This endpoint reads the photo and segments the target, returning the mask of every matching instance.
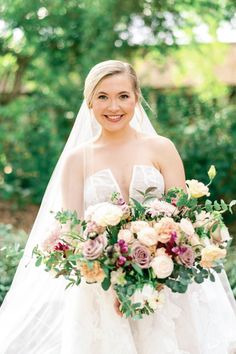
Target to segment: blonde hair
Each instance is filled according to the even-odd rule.
[[[118,74],[126,73],[129,75],[133,85],[133,88],[138,100],[140,99],[141,95],[140,85],[139,84],[136,73],[133,67],[128,63],[116,60],[110,60],[99,63],[92,68],[88,74],[85,81],[84,92],[84,97],[86,101],[89,108],[91,108],[94,94],[96,88],[99,83],[106,77]]]

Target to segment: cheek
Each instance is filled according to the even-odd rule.
[[[136,104],[135,100],[131,101],[129,101],[123,104],[123,106],[126,111],[131,113],[134,112]]]
[[[100,115],[103,110],[105,105],[104,104],[103,102],[95,102],[94,104],[93,102],[92,109],[93,111],[95,116],[96,116]]]

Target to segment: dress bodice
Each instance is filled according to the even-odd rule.
[[[111,200],[111,194],[116,191],[122,195],[121,190],[111,170],[112,169],[107,168],[96,172],[88,177],[85,182],[84,196],[85,202],[85,209],[90,205]],[[151,165],[134,165],[133,168],[131,180],[129,188],[129,198],[133,198],[141,202],[142,197],[138,190],[145,191],[149,187],[157,187],[156,193],[158,197],[161,197],[164,192],[164,180],[163,176],[158,169]]]

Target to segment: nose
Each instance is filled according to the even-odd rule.
[[[114,99],[110,100],[110,101],[107,108],[111,111],[114,112],[118,111],[120,108],[119,104],[116,99]]]

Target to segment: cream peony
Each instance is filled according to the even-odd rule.
[[[210,245],[205,248],[202,249],[201,254],[202,259],[201,257],[200,265],[205,268],[209,268],[213,266],[214,262],[225,257],[226,255],[226,249],[222,249],[215,245]]]
[[[132,232],[130,231],[132,230],[126,229],[121,229],[118,234],[118,240],[122,239],[123,240],[127,243],[132,243],[134,240],[134,236]]]
[[[156,245],[158,241],[157,234],[154,228],[148,226],[143,228],[137,233],[137,237],[140,242],[144,245],[147,246],[151,246]]]
[[[90,221],[93,215],[96,210],[97,209],[99,208],[101,204],[104,204],[102,203],[97,203],[99,204],[91,205],[85,210],[85,212],[84,217],[85,221]]]
[[[157,277],[161,279],[166,278],[173,272],[174,266],[173,260],[168,256],[163,254],[156,257],[151,261],[151,265],[154,272]]]
[[[121,208],[117,206],[107,202],[103,202],[105,203],[100,203],[100,206],[97,208],[95,210],[91,217],[91,221],[95,221],[97,225],[106,227],[107,226],[114,226],[118,224],[120,222],[123,215]]]
[[[199,198],[205,195],[208,196],[210,195],[209,190],[209,188],[202,183],[197,180],[193,179],[191,180],[186,180],[186,183],[188,192],[192,198]]]
[[[187,218],[182,218],[179,223],[180,228],[183,232],[189,236],[190,236],[194,235],[195,231],[193,226],[190,220],[186,219]]]
[[[176,232],[178,235],[179,228],[178,224],[174,222],[174,221],[172,218],[168,217],[163,217],[160,221],[154,224],[154,226],[153,226],[156,232],[158,241],[163,242],[161,243],[166,243],[171,240],[170,239],[172,235],[172,232]]]
[[[145,227],[149,227],[149,226],[148,222],[142,221],[134,221],[130,223],[130,229],[132,233],[138,233],[141,229]]]

